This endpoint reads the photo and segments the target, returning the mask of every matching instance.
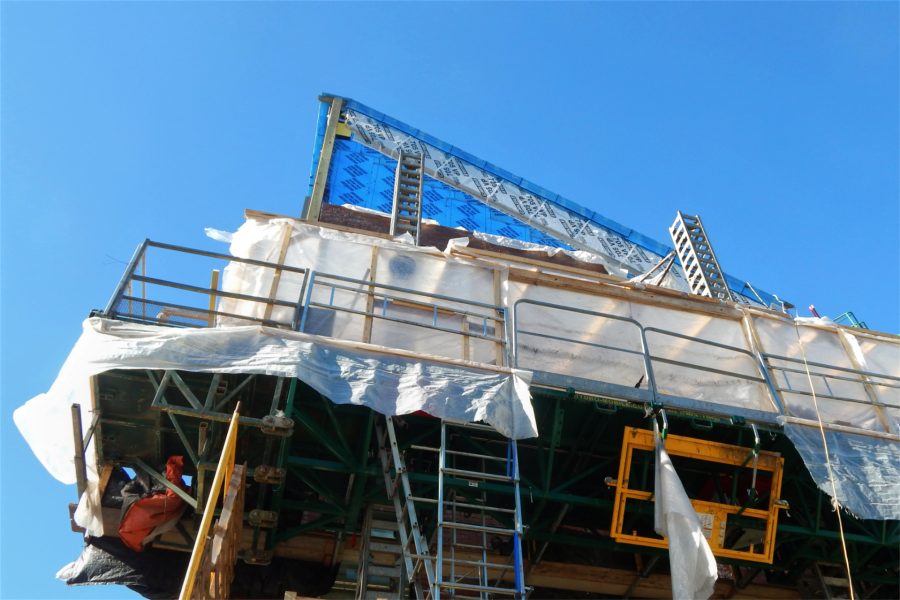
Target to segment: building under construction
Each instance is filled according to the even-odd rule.
[[[106,307],[93,311],[52,389],[17,409],[15,421],[38,457],[55,478],[77,485],[78,501],[70,506],[73,530],[86,535],[83,555],[58,574],[70,584],[119,583],[150,597],[245,598],[574,598],[897,598],[900,592],[900,337],[866,329],[851,313],[837,320],[796,318],[778,296],[722,271],[700,218],[678,212],[669,230],[672,246],[656,241],[351,99],[322,95],[308,196],[300,217],[249,211],[236,233],[209,232],[230,246],[217,253],[147,240],[140,244]]]

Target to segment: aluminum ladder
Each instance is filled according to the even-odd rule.
[[[419,244],[422,208],[422,186],[423,182],[422,169],[422,155],[400,151],[395,175],[390,232],[391,236],[397,236],[407,232],[411,234],[417,246]]]
[[[699,216],[686,215],[678,210],[676,218],[669,230],[678,257],[693,294],[724,300],[735,301],[720,267]]]
[[[526,598],[521,543],[523,533],[517,448],[515,440],[504,438],[491,427],[482,424],[445,421],[441,425],[441,444],[439,450],[435,578],[432,584],[432,597],[461,597],[486,599],[498,597]],[[510,557],[506,563],[490,557],[489,552],[495,557],[498,553]]]
[[[393,506],[371,505],[366,509],[363,523],[357,570],[357,579],[356,600],[400,600],[404,586],[403,559],[397,524],[394,517],[395,513]]]
[[[401,553],[404,579],[402,583],[411,583],[417,600],[425,600],[429,594],[431,583],[434,579],[434,562],[419,519],[407,469],[404,454],[400,452],[393,417],[388,416],[383,419],[377,419],[375,425],[379,459],[381,464],[387,497],[393,506]],[[423,587],[422,582],[423,571],[427,585]]]

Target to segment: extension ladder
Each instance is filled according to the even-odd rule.
[[[410,445],[408,450],[437,458],[437,498],[413,494],[404,454],[400,452],[393,420],[387,416],[384,431],[378,430],[386,488],[396,509],[407,571],[416,591],[417,598],[437,598],[446,597],[487,599],[498,597],[525,598],[525,592],[521,540],[523,532],[519,483],[517,447],[515,441],[504,438],[488,425],[442,421],[440,447]],[[434,510],[435,520],[433,534],[428,542],[420,520],[424,505]]]
[[[420,229],[422,209],[422,155],[400,151],[395,176],[390,234],[394,236],[401,235],[406,232],[411,233],[416,245],[419,245]]]
[[[365,513],[360,544],[357,577],[356,600],[398,600],[402,597],[403,583],[403,555],[400,544],[399,533],[393,506],[370,505]]]
[[[669,230],[678,257],[681,263],[692,293],[703,296],[731,301],[735,300],[727,284],[699,216],[685,215],[678,210],[676,218]]]

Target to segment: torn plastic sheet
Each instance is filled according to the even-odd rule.
[[[173,598],[180,588],[187,565],[189,555],[185,553],[149,549],[144,552],[136,552],[127,548],[119,539],[106,537],[90,537],[86,541],[81,554],[77,559],[59,570],[55,577],[70,585],[90,585],[113,584],[125,585],[134,591],[148,598]]]
[[[676,472],[654,422],[654,428],[656,443],[655,458],[654,513],[655,532],[668,540],[673,599],[678,600],[708,599],[712,594],[717,577],[717,565],[696,512]]]
[[[87,422],[91,419],[89,377],[112,369],[176,369],[196,372],[258,374],[299,378],[335,403],[363,405],[388,416],[423,411],[438,418],[487,422],[505,436],[518,439],[538,436],[529,392],[530,372],[415,355],[372,345],[366,346],[279,329],[255,326],[202,329],[183,329],[127,323],[95,317],[85,320],[82,333],[49,391],[34,397],[14,412],[15,423],[37,457],[52,475],[65,484],[75,483],[73,460],[74,451],[69,408],[72,403],[80,403]]]
[[[834,494],[827,464],[830,460],[838,503],[860,519],[900,520],[900,441],[825,429],[828,452],[827,460],[821,434],[819,428],[783,422],[784,432],[798,451],[813,479],[821,490],[830,496]]]

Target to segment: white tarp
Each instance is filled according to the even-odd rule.
[[[302,223],[292,219],[248,219],[231,237],[231,252],[234,256],[288,265],[316,271],[310,301],[322,305],[309,311],[304,331],[347,340],[368,342],[389,347],[490,364],[499,364],[497,343],[482,338],[503,338],[502,323],[472,315],[464,317],[466,312],[496,316],[496,311],[469,303],[496,305],[506,277],[506,270],[498,265],[449,257],[433,248],[419,248],[390,240],[332,230]],[[225,269],[223,291],[293,302],[299,301],[305,277],[297,272],[283,271],[273,292],[274,269],[234,262]],[[223,312],[262,318],[267,310],[263,303],[222,297],[218,309]],[[290,308],[275,306],[269,318],[280,323],[290,324],[295,316]],[[369,286],[369,282],[422,292],[414,293]],[[244,324],[240,319],[220,318],[219,325]],[[370,338],[366,338],[366,312],[375,313],[369,320]],[[428,294],[464,299],[468,302],[433,298]],[[354,282],[331,279],[327,274],[358,280]],[[462,331],[481,333],[482,337],[460,335]],[[440,310],[432,311],[430,304],[439,304]],[[384,295],[396,297],[384,302]],[[420,324],[401,323],[397,320]]]
[[[712,595],[717,577],[717,565],[699,519],[665,449],[663,441],[654,427],[656,435],[654,502],[655,532],[668,539],[673,600],[706,600]]]
[[[81,403],[84,423],[91,423],[90,376],[114,369],[175,369],[198,372],[257,374],[298,378],[337,404],[361,404],[389,416],[421,411],[437,417],[466,421],[484,420],[506,436],[519,439],[538,436],[528,388],[530,376],[527,372],[498,368],[480,368],[474,364],[415,357],[373,346],[369,348],[285,330],[255,326],[201,329],[183,329],[126,323],[96,317],[85,320],[82,333],[49,391],[33,398],[13,412],[17,427],[45,468],[62,483],[75,483],[73,463],[74,449],[69,407],[73,403]]]
[[[795,359],[790,361],[770,357],[774,382],[782,391],[788,415],[814,421],[820,418],[824,422],[867,430],[894,433],[900,432],[900,410],[873,406],[862,377],[846,370],[831,369],[813,364],[818,363],[844,369],[861,369],[888,376],[900,377],[900,343],[894,338],[849,332],[835,326],[828,326],[820,321],[812,324],[802,321],[793,322],[756,315],[753,320],[764,353]],[[900,406],[900,388],[896,387],[900,383],[875,376],[869,378],[870,389],[875,391],[876,399],[882,404]]]
[[[839,504],[861,519],[900,520],[900,441],[828,430],[824,430],[828,451],[827,458],[820,429],[814,427],[785,423],[784,431],[798,451],[817,486],[830,497],[835,491]],[[834,478],[835,489],[833,491],[830,477]],[[828,466],[829,461],[831,468],[830,474]]]
[[[740,321],[628,301],[603,295],[600,287],[597,295],[511,281],[508,287],[508,300],[511,307],[522,301],[515,309],[517,367],[573,376],[625,386],[646,389],[648,384],[641,349],[640,327],[630,322],[567,310],[572,308],[632,319],[646,328],[653,327],[679,334],[734,347],[737,351],[652,331],[647,331],[647,345],[653,360],[652,366],[659,393],[722,405],[722,411],[727,414],[729,406],[773,413],[775,409],[765,384],[736,375],[761,379],[759,368],[749,349]],[[700,368],[676,365],[659,359],[683,362]],[[553,304],[557,307],[529,304],[529,300]],[[531,334],[548,335],[564,339],[550,339]],[[621,348],[613,350],[598,345]]]

